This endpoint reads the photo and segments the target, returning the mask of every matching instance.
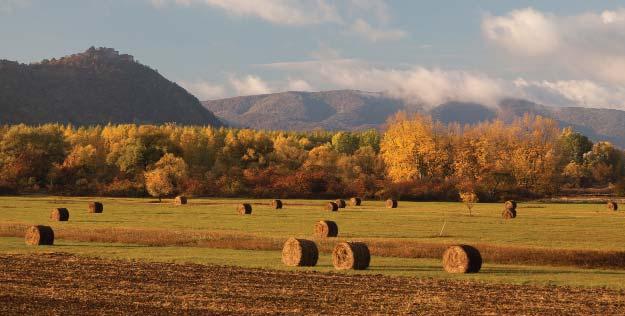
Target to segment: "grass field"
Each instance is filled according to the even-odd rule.
[[[339,226],[339,237],[343,239],[364,239],[385,242],[405,242],[412,241],[436,244],[460,243],[552,249],[622,251],[625,247],[625,234],[621,234],[625,221],[625,212],[610,212],[601,204],[559,204],[519,203],[517,219],[506,221],[500,218],[502,204],[476,204],[471,217],[461,203],[400,202],[398,209],[386,209],[380,201],[364,201],[363,206],[343,209],[338,212],[328,212],[323,209],[324,201],[306,200],[285,200],[285,208],[281,210],[270,209],[268,200],[218,199],[191,199],[188,205],[176,206],[167,201],[156,203],[151,199],[96,199],[104,202],[105,210],[102,214],[87,213],[87,202],[93,199],[43,196],[25,196],[21,197],[0,197],[0,225],[50,224],[57,232],[115,228],[177,232],[204,232],[255,236],[279,243],[289,236],[311,238],[313,223],[322,219],[335,220]],[[398,258],[374,256],[371,267],[366,273],[441,278],[455,278],[521,284],[528,283],[625,288],[621,281],[625,275],[625,267],[607,270],[538,265],[498,264],[486,262],[481,272],[473,275],[449,275],[442,272],[439,259]],[[152,247],[134,244],[80,242],[75,240],[58,239],[52,247],[26,247],[21,239],[13,237],[0,237],[0,253],[16,253],[46,251],[60,251],[92,256],[158,261],[189,262],[277,269],[291,269],[281,266],[279,250],[268,251],[195,247]],[[70,211],[70,221],[65,223],[49,222],[48,217],[52,207],[67,207]],[[251,202],[254,208],[252,216],[237,215],[236,207],[242,201]],[[323,253],[315,270],[332,271],[329,254]],[[0,231],[0,236],[13,236],[9,233]],[[445,221],[443,237],[438,236]]]
[[[103,227],[164,228],[170,230],[196,230],[249,233],[261,236],[282,237],[297,236],[302,237],[311,236],[314,222],[322,219],[335,220],[339,226],[340,236],[347,239],[368,238],[387,238],[433,242],[491,243],[496,244],[577,249],[625,250],[625,235],[621,232],[625,224],[625,212],[608,212],[603,204],[542,204],[520,203],[518,209],[519,216],[515,220],[505,221],[500,218],[502,205],[486,203],[474,205],[474,216],[469,216],[463,204],[446,202],[400,202],[398,209],[386,209],[381,201],[366,201],[359,207],[342,209],[338,212],[328,212],[323,209],[324,201],[308,200],[286,200],[284,210],[270,209],[268,200],[216,199],[192,199],[188,205],[174,206],[168,201],[160,204],[151,199],[98,199],[105,204],[104,214],[87,214],[87,198],[45,197],[0,197],[0,223],[49,223],[54,227],[73,227],[86,228]],[[52,207],[67,207],[70,211],[70,221],[66,223],[51,223],[47,220]],[[252,216],[237,215],[236,206],[243,201],[252,202],[254,208]],[[438,237],[445,220],[447,221],[442,237]]]
[[[330,254],[322,254],[316,267],[299,268],[287,267],[282,264],[280,251],[264,251],[221,249],[190,247],[153,247],[137,245],[106,243],[90,243],[59,240],[54,246],[26,247],[22,238],[0,238],[0,249],[5,253],[23,254],[34,253],[47,253],[51,251],[67,252],[86,256],[113,259],[142,260],[153,262],[193,263],[238,266],[248,268],[261,268],[292,271],[311,271],[334,272]],[[422,278],[436,278],[480,281],[513,284],[559,285],[624,289],[625,270],[579,269],[581,268],[537,266],[485,264],[478,274],[448,274],[442,270],[440,260],[386,257],[373,257],[369,269],[361,271],[343,271],[339,273],[376,274],[395,276],[408,276]]]

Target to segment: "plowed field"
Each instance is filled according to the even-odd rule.
[[[99,259],[56,253],[52,254],[0,255],[0,315],[26,314],[31,315],[45,314],[82,315],[109,314],[277,314],[351,314],[355,315],[404,313],[435,315],[464,314],[540,314],[548,315],[569,314],[589,314],[602,315],[625,314],[625,291],[601,289],[507,285],[472,282],[363,275],[351,275],[311,272],[292,272],[190,264],[157,263]]]

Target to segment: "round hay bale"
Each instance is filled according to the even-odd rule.
[[[517,206],[517,205],[516,201],[512,200],[509,200],[505,202],[505,207],[506,209],[510,209],[515,210]]]
[[[511,219],[516,218],[517,214],[516,210],[512,209],[504,209],[504,210],[502,213],[502,218],[507,219]]]
[[[174,201],[176,205],[186,205],[187,203],[187,198],[184,196],[177,196]]]
[[[340,208],[345,208],[347,205],[345,200],[341,199],[336,199],[335,202],[338,206]]]
[[[360,206],[362,201],[361,198],[357,197],[352,197],[350,200],[350,206]]]
[[[50,216],[50,220],[55,221],[68,221],[69,219],[69,211],[65,208],[54,208],[51,213]]]
[[[325,207],[326,210],[331,211],[338,211],[339,207],[337,203],[333,202],[328,202]]]
[[[318,222],[317,222],[314,227],[314,233],[315,237],[321,238],[332,237],[337,237],[338,235],[338,227],[337,225],[334,221],[322,220]]]
[[[290,238],[283,244],[282,255],[282,262],[288,266],[314,266],[317,264],[319,253],[317,246],[313,241],[302,239]]]
[[[386,208],[397,208],[398,204],[398,201],[395,199],[387,199],[386,202]]]
[[[617,211],[618,209],[618,204],[616,202],[612,201],[608,201],[607,204],[607,208],[612,211]]]
[[[237,209],[239,214],[242,215],[248,215],[252,213],[252,208],[251,204],[245,203],[241,203],[243,204],[239,204]]]
[[[482,258],[478,249],[468,245],[455,245],[450,247],[443,253],[443,267],[446,272],[451,273],[477,273],[481,269],[482,263]]]
[[[273,200],[272,199],[271,206],[272,208],[277,209],[282,209],[283,205],[281,200],[277,199]]]
[[[362,270],[367,269],[370,263],[370,253],[366,244],[361,242],[352,242],[348,241],[337,244],[334,249],[332,254],[334,267],[339,270],[351,269],[358,270]]]
[[[25,235],[25,243],[28,245],[53,245],[54,241],[54,233],[51,227],[47,226],[39,225],[35,225],[37,226],[32,226],[27,229]]]
[[[103,204],[100,202],[90,202],[89,205],[89,212],[92,213],[102,213],[103,211]]]

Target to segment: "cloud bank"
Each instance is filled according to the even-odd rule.
[[[507,80],[482,73],[463,70],[450,70],[438,68],[429,68],[417,65],[402,68],[386,67],[355,59],[330,59],[266,64],[258,66],[268,71],[278,73],[281,79],[267,80],[257,75],[231,76],[228,82],[225,86],[203,82],[188,83],[178,82],[202,100],[233,96],[260,94],[285,91],[314,91],[332,89],[352,89],[384,93],[411,103],[429,107],[434,107],[449,101],[473,102],[495,107],[504,98],[521,98],[547,105],[560,107],[571,106],[612,108],[625,110],[625,88],[611,85],[605,85],[589,80],[531,80],[520,77],[513,80]]]

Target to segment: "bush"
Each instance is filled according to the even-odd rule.
[[[105,196],[120,197],[143,197],[147,196],[147,192],[142,184],[138,184],[126,179],[120,180],[116,179],[109,184],[103,187],[100,193]]]
[[[625,196],[625,181],[623,180],[621,180],[617,182],[616,183],[614,186],[614,193],[619,196]]]

